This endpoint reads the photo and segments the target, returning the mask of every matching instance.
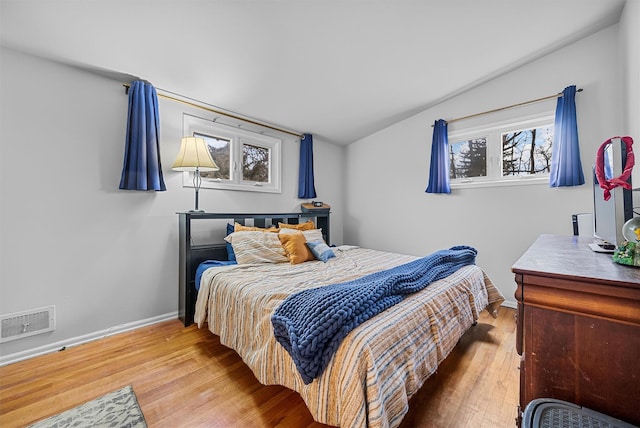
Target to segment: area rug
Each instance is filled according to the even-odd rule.
[[[147,428],[146,423],[135,394],[131,386],[127,386],[59,414],[33,424],[28,428],[49,428],[76,427],[80,428],[91,427],[136,428]]]

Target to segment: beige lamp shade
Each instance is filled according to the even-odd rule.
[[[208,148],[204,139],[197,137],[183,137],[181,144],[180,151],[172,166],[172,169],[178,171],[218,171],[219,167],[215,163],[210,154]]]

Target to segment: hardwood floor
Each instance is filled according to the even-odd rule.
[[[23,427],[126,385],[132,385],[149,427],[327,427],[314,421],[298,394],[283,387],[261,385],[235,352],[220,344],[218,337],[193,325],[185,329],[176,319],[64,350],[59,352],[0,367],[0,427]],[[515,351],[515,310],[502,308],[496,320],[484,312],[477,325],[469,330],[440,368],[411,400],[409,412],[403,421],[402,428],[425,427],[435,428],[492,427],[514,427],[518,397],[518,356]]]

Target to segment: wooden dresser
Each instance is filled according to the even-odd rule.
[[[595,253],[587,246],[594,239],[574,236],[541,235],[512,267],[517,285],[515,297],[518,303],[516,348],[521,357],[520,370],[520,397],[519,426],[521,413],[529,402],[536,398],[554,398],[574,403],[640,426],[640,268],[613,264],[611,254]]]

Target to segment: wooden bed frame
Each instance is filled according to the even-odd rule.
[[[222,219],[232,224],[237,223],[244,225],[251,222],[253,226],[262,227],[268,227],[279,223],[296,224],[310,220],[314,220],[317,228],[321,228],[326,242],[330,245],[330,212],[267,213],[263,214],[234,213],[178,212],[179,225],[179,318],[186,327],[193,323],[197,293],[195,286],[195,276],[198,265],[205,260],[228,260],[226,244],[224,241],[201,245],[193,245],[191,233],[193,221]]]

